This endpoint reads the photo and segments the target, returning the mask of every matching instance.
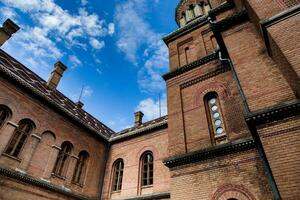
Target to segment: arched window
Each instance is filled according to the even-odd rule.
[[[69,159],[70,155],[71,157],[72,148],[73,150],[73,145],[69,142],[64,142],[61,146],[61,150],[60,150],[54,167],[53,172],[56,175],[64,177],[62,176],[64,176],[66,172]]]
[[[34,128],[35,127],[34,123],[29,120],[21,120],[18,125],[18,126],[15,130],[12,138],[5,152],[5,153],[14,157],[18,157],[22,149],[22,148],[26,141],[28,137]]]
[[[79,154],[79,158],[77,162],[73,178],[73,181],[74,183],[83,184],[85,172],[86,172],[88,157],[89,159],[89,154],[85,151],[81,151]]]
[[[113,174],[113,185],[112,190],[115,191],[120,191],[122,187],[123,172],[124,170],[124,164],[123,160],[120,159],[116,161],[114,165]]]
[[[227,200],[238,200],[235,198],[230,198]]]
[[[9,116],[9,113],[8,109],[4,108],[6,107],[0,106],[0,128],[4,125]]]
[[[142,186],[148,186],[153,185],[153,169],[154,171],[153,162],[153,157],[151,152],[148,152],[144,154],[142,158],[142,176],[141,174],[142,180]]]
[[[220,104],[218,97],[219,96],[215,93],[210,93],[205,96],[205,102],[208,118],[208,119],[210,125],[210,129],[212,133],[212,136],[215,144],[220,137],[223,141],[224,137],[222,136],[226,136],[225,131],[224,120],[223,122]]]

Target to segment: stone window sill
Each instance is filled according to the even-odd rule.
[[[2,153],[3,156],[7,157],[16,161],[21,162],[21,159],[5,153]]]
[[[153,185],[145,185],[147,186],[143,186],[140,188],[144,189],[153,187]]]
[[[53,173],[52,174],[51,173],[52,177],[57,178],[64,180],[66,180],[66,177]]]
[[[113,191],[110,193],[114,194],[121,193],[121,190],[117,190],[119,191]]]
[[[74,182],[71,183],[79,187],[83,188],[83,184]]]

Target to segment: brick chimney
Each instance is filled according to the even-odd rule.
[[[76,102],[76,107],[79,108],[83,108],[84,104],[80,101],[77,101],[79,102]]]
[[[140,111],[136,112],[135,113],[135,127],[137,127],[141,126],[143,122],[142,121],[144,114]]]
[[[60,62],[55,63],[54,67],[54,71],[52,72],[50,77],[47,83],[48,87],[53,90],[55,90],[57,87],[62,77],[64,72],[67,68],[63,63],[59,61]]]
[[[3,23],[3,25],[0,29],[0,46],[1,46],[15,33],[20,29],[18,25],[15,24],[12,20],[8,19]]]

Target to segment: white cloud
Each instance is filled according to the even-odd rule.
[[[89,86],[85,86],[82,92],[82,96],[85,97],[91,97],[93,93],[93,91],[91,87]]]
[[[98,41],[97,39],[93,38],[90,39],[90,44],[93,48],[98,49],[98,50],[103,48],[105,46],[105,42],[103,41]]]
[[[160,117],[160,112],[159,110],[160,106],[158,98],[157,100],[156,100],[152,98],[148,98],[143,100],[142,100],[136,108],[136,111],[141,111],[144,113],[144,117],[145,121],[147,121]],[[161,112],[162,116],[163,116],[167,114],[167,110],[166,95],[164,94],[161,99]]]
[[[138,76],[138,81],[141,91],[149,93],[158,93],[164,91],[165,87],[165,84],[161,76],[163,73],[167,72],[168,66],[168,50],[166,46],[162,41],[161,38],[163,34],[155,32],[144,18],[145,15],[152,6],[153,0],[127,0],[117,5],[115,13],[115,23],[119,33],[117,43],[118,48],[124,53],[128,60],[138,66],[143,66],[139,69]],[[140,51],[145,53],[141,56],[137,56]],[[155,1],[156,4],[159,1]]]
[[[12,9],[8,7],[3,7],[5,8],[1,8],[1,15],[4,19],[5,21],[7,18],[14,19],[16,16],[16,12]]]
[[[108,33],[109,35],[113,35],[115,32],[115,27],[114,23],[109,23],[108,26]]]
[[[82,63],[78,58],[78,57],[74,55],[70,55],[69,57],[69,61],[71,62],[73,68],[78,66],[82,65]]]
[[[102,71],[98,68],[97,67],[96,71],[100,76],[102,73]]]
[[[84,6],[88,4],[88,0],[81,0],[81,5]]]

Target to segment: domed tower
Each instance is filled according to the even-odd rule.
[[[290,186],[279,178],[282,174],[279,169],[288,170],[297,177],[296,173],[289,167],[294,165],[297,161],[289,161],[290,165],[280,165],[273,155],[276,155],[275,148],[267,140],[280,127],[265,128],[272,125],[267,123],[276,121],[277,112],[281,112],[281,117],[299,114],[300,111],[286,112],[276,108],[296,106],[300,104],[297,98],[299,88],[294,85],[299,81],[298,70],[286,61],[290,59],[297,63],[295,56],[288,56],[283,53],[292,54],[296,48],[285,35],[281,34],[284,39],[285,43],[281,42],[277,33],[284,29],[267,28],[274,25],[285,27],[291,30],[289,39],[294,38],[291,34],[297,35],[293,25],[281,24],[281,20],[289,19],[296,24],[296,13],[300,11],[296,3],[288,5],[281,0],[244,1],[236,0],[181,0],[176,9],[175,19],[179,28],[163,38],[169,49],[170,63],[170,72],[163,76],[167,84],[168,110],[169,157],[164,161],[165,165],[171,169],[171,193],[172,199],[211,199],[215,200],[224,199],[281,199],[277,184],[281,184],[283,193]],[[295,193],[284,194],[286,198],[294,198],[299,194]],[[284,146],[288,143],[274,139],[275,144]],[[298,185],[298,180],[291,178],[293,184]],[[271,36],[278,38],[278,46]],[[291,49],[286,47],[286,43],[290,44]],[[274,58],[270,53],[273,49]],[[286,49],[282,53],[280,48]],[[297,118],[292,121],[298,123]],[[278,15],[281,10],[285,12]],[[270,37],[269,31],[273,31]],[[269,133],[261,137],[265,132]],[[292,81],[291,77],[297,78]]]

